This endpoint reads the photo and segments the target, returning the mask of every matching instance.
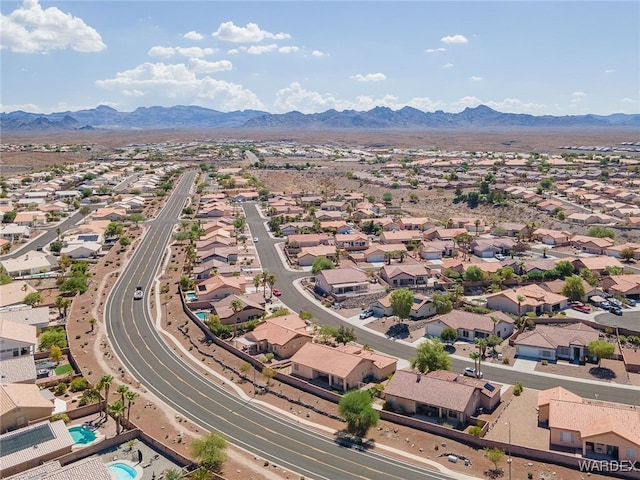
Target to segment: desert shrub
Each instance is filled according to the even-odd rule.
[[[70,419],[68,415],[65,413],[58,413],[50,417],[51,422],[52,421],[63,420],[65,424],[69,423]]]
[[[520,396],[523,390],[523,386],[521,382],[517,382],[514,387],[513,390],[513,394],[516,396]]]
[[[55,390],[56,394],[61,395],[63,395],[67,390],[67,385],[65,382],[61,382],[59,383],[58,383]]]
[[[69,389],[73,392],[77,392],[85,390],[89,387],[89,384],[87,380],[83,377],[79,377],[72,380],[70,384]]]
[[[478,437],[481,435],[482,429],[481,427],[477,426],[473,426],[469,428],[469,434],[474,435],[472,436]]]

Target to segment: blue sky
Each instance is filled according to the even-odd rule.
[[[502,112],[561,115],[585,114],[640,113],[640,1],[515,1],[354,1],[147,1],[101,0],[97,1],[1,0],[0,38],[2,73],[0,109],[5,112],[20,110],[43,113],[90,108],[103,104],[127,112],[141,106],[197,105],[222,111],[255,109],[278,113],[296,110],[306,113],[351,109],[368,110],[378,105],[398,109],[408,105],[423,111],[457,112],[483,103]]]

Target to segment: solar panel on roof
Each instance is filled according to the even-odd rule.
[[[494,386],[489,383],[485,383],[484,388],[485,389],[491,392],[493,392],[495,388]]]
[[[54,434],[49,424],[44,424],[28,430],[22,431],[16,431],[15,435],[10,435],[0,440],[0,457],[2,457],[18,452],[53,439],[55,438]]]

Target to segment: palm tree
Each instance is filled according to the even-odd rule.
[[[91,332],[95,331],[94,330],[95,325],[97,321],[97,319],[93,317],[89,320],[89,322],[91,326]]]
[[[399,250],[398,252],[399,262],[402,263],[405,257],[407,252],[404,250]]]
[[[120,400],[118,400],[108,405],[108,415],[112,417],[116,422],[116,435],[119,435],[121,432],[121,418],[124,413],[125,408],[123,402]]]
[[[243,305],[241,301],[239,299],[235,299],[231,301],[230,305],[233,311],[234,317],[234,338],[236,337],[237,331],[237,326],[238,318],[236,317],[237,313],[241,311],[243,309]]]
[[[499,324],[499,319],[495,317],[491,316],[490,318],[493,323],[493,327],[492,334],[495,335],[496,333],[496,326],[498,322]]]
[[[105,418],[107,415],[107,405],[109,390],[114,380],[113,376],[109,375],[103,375],[98,382],[96,388],[100,393],[103,389],[105,391],[104,398],[104,404],[103,408],[104,412]]]
[[[135,401],[139,396],[139,394],[131,390],[129,390],[125,393],[125,397],[127,402],[126,408],[127,412],[126,415],[127,423],[129,423],[130,413],[131,407],[135,402]]]
[[[265,281],[269,287],[271,291],[270,296],[273,296],[273,287],[276,282],[276,278],[275,275],[268,273],[265,279]]]
[[[127,385],[121,384],[123,385],[119,385],[116,391],[116,393],[120,395],[122,403],[123,403],[124,406],[124,403],[126,392],[130,391],[129,390],[129,388]]]
[[[262,282],[261,276],[262,275],[258,274],[254,276],[253,281],[254,286],[257,292]]]
[[[479,370],[478,361],[480,357],[480,354],[477,352],[471,352],[469,355],[469,356],[474,362],[474,367],[476,372],[480,371]]]
[[[478,233],[479,227],[481,223],[479,219],[476,219],[474,223],[475,224],[476,232],[476,237],[478,237]]]
[[[64,307],[64,301],[65,299],[63,297],[57,296],[54,302],[54,307],[59,310],[58,311],[59,315],[62,316],[62,311]]]
[[[518,303],[518,321],[519,327],[522,322],[521,307],[522,302],[524,302],[526,298],[521,295],[517,295],[516,299]]]
[[[386,259],[387,261],[387,265],[390,265],[391,261],[391,260],[394,256],[394,252],[390,251],[386,251],[384,254],[385,261]]]

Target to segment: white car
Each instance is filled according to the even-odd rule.
[[[476,369],[472,367],[466,367],[463,372],[463,375],[476,378],[483,378],[483,373],[481,372],[477,372],[476,374]]]
[[[366,309],[359,314],[359,318],[361,319],[365,319],[370,317],[373,316],[374,312],[370,309]]]
[[[258,237],[254,237],[253,240],[254,243],[256,243],[260,240],[259,239]]]
[[[136,290],[134,293],[134,300],[138,300],[143,298],[144,294],[142,290]]]

